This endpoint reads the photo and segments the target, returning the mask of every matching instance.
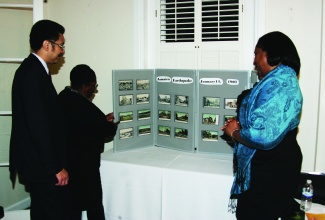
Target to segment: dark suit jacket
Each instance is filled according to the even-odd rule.
[[[58,102],[57,93],[45,69],[36,56],[30,54],[22,63],[15,73],[12,88],[12,129],[10,145],[10,168],[11,176],[15,175],[17,170],[23,180],[30,182],[42,182],[57,181],[55,175],[65,167],[66,163],[66,156],[64,140],[63,119]]]
[[[86,172],[91,172],[98,169],[100,165],[100,155],[103,150],[105,137],[114,136],[116,132],[117,126],[116,124],[108,122],[104,113],[95,105],[90,101],[78,93],[73,91],[66,87],[59,95],[59,101],[65,116],[66,128],[68,159],[68,167],[70,171],[75,170],[72,175],[80,172],[80,175],[89,175],[91,174]]]
[[[100,164],[100,155],[103,150],[105,138],[114,136],[117,129],[117,125],[113,123],[107,122],[105,114],[96,106],[90,101],[78,93],[66,87],[59,95],[59,101],[62,107],[65,116],[66,126],[68,164],[69,178],[69,184],[76,206],[82,210],[86,210],[90,207],[98,207],[102,205],[102,190],[99,170]]]

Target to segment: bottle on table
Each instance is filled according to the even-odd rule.
[[[313,190],[312,181],[308,179],[302,189],[302,196],[301,200],[300,209],[303,211],[309,211],[311,208],[312,204]]]

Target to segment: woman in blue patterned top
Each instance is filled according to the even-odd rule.
[[[234,154],[234,181],[231,191],[231,197],[230,210],[236,210],[236,219],[265,220],[286,219],[289,215],[294,204],[294,196],[299,181],[302,159],[301,151],[296,139],[302,107],[303,98],[299,87],[298,76],[300,68],[300,59],[294,44],[287,36],[280,32],[271,32],[261,37],[258,41],[255,50],[254,67],[258,73],[259,81],[244,97],[238,110],[238,117],[227,121],[222,129],[235,141]]]

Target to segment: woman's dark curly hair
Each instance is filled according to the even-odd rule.
[[[298,53],[294,44],[289,37],[282,33],[283,32],[274,31],[276,32],[271,32],[267,34],[266,34],[259,39],[256,45],[257,48],[261,48],[262,50],[266,52],[267,57],[267,61],[270,66],[275,66],[281,63],[290,67],[293,68],[297,75],[299,74],[301,64],[300,63],[300,59]]]

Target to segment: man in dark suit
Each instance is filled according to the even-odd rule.
[[[32,220],[44,220],[71,219],[70,215],[71,211],[71,200],[67,188],[69,177],[66,168],[66,148],[65,144],[63,119],[57,99],[57,93],[52,83],[51,78],[47,64],[55,64],[65,53],[64,47],[65,39],[63,35],[65,30],[64,27],[57,23],[49,20],[42,20],[35,23],[32,28],[30,34],[30,45],[32,52],[22,63],[15,73],[12,88],[12,129],[10,145],[10,168],[11,177],[14,184],[17,171],[21,181],[26,185],[30,193],[31,201],[30,214]]]
[[[82,64],[73,68],[70,74],[71,87],[66,87],[59,95],[59,100],[65,114],[67,135],[68,167],[70,178],[69,185],[75,205],[75,215],[74,220],[80,220],[82,211],[86,209],[88,220],[105,220],[102,202],[102,189],[99,169],[100,165],[100,155],[103,150],[105,140],[113,138],[116,133],[118,123],[113,123],[114,117],[112,113],[106,115],[95,105],[88,99],[92,99],[97,89],[97,84],[95,72],[88,66]]]

